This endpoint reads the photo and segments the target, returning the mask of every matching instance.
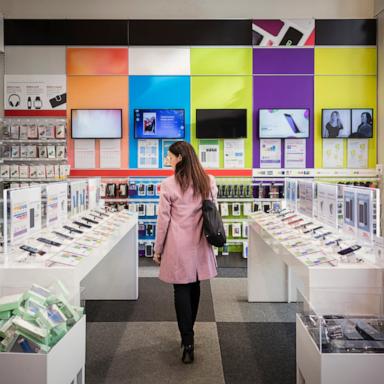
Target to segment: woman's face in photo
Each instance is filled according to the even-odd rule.
[[[337,112],[332,112],[331,115],[331,120],[332,122],[336,122],[338,117]]]
[[[361,121],[363,124],[367,124],[368,122],[368,117],[366,113],[362,113],[361,116]]]

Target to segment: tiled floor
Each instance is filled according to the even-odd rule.
[[[173,303],[173,286],[161,282],[156,278],[157,270],[147,266],[140,269],[140,280],[138,301],[88,301],[86,306],[87,320],[87,351],[86,384],[155,383],[173,384],[180,383],[203,384],[208,383],[245,384],[249,383],[264,384],[295,384],[295,308],[294,304],[272,303],[247,303],[247,283],[242,270],[238,268],[218,273],[221,277],[202,283],[202,292],[199,312],[195,330],[195,362],[188,367],[180,362],[181,353],[179,337]]]

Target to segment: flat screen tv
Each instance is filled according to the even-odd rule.
[[[71,135],[73,139],[118,139],[122,137],[122,109],[71,109]]]
[[[322,138],[346,138],[350,137],[351,133],[351,109],[341,109],[336,108],[332,109],[322,109]]]
[[[196,109],[196,137],[201,139],[220,138],[247,138],[247,109]]]
[[[279,138],[283,139],[288,138],[309,138],[309,132],[310,122],[309,115],[309,109],[259,109],[259,138]]]
[[[350,138],[373,138],[373,109],[364,109],[360,108],[358,109],[352,109],[351,131]]]
[[[185,136],[185,109],[134,109],[134,135],[136,139],[183,139]]]

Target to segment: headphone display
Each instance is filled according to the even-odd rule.
[[[16,107],[20,105],[20,96],[16,94],[10,94],[8,98],[8,102],[11,107]]]

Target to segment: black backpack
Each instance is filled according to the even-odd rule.
[[[226,242],[226,236],[221,216],[217,209],[215,203],[211,200],[203,200],[202,208],[203,220],[203,232],[208,242],[212,245],[218,247],[222,247]]]

